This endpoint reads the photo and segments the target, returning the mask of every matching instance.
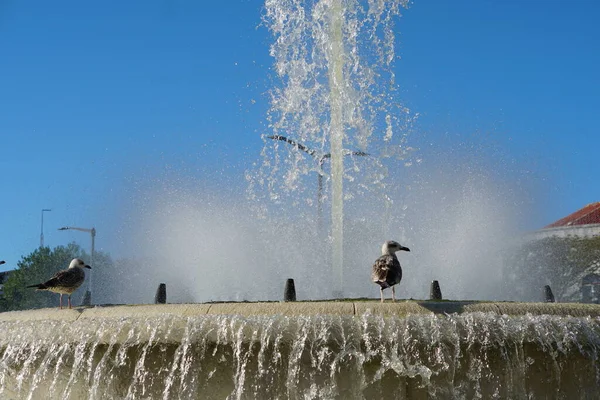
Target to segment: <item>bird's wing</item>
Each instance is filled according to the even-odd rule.
[[[377,259],[373,265],[372,270],[372,278],[373,282],[385,282],[387,277],[388,272],[391,264],[393,260],[389,255],[383,255]]]
[[[63,270],[58,272],[50,279],[43,284],[44,286],[49,287],[72,287],[80,285],[83,281],[85,276],[78,268],[70,268],[72,269]]]

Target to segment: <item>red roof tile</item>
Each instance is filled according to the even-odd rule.
[[[579,225],[596,224],[600,224],[600,202],[595,202],[597,203],[592,203],[573,213],[543,228],[549,228],[567,226]]]

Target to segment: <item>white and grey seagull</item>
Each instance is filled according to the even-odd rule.
[[[27,286],[29,288],[35,288],[38,290],[44,290],[60,294],[59,307],[62,310],[62,298],[63,294],[68,294],[68,306],[70,310],[72,308],[71,301],[71,294],[81,286],[85,279],[85,273],[83,268],[91,269],[91,267],[78,258],[74,258],[71,262],[68,269],[59,271],[49,280],[43,283]]]
[[[395,288],[394,286],[400,282],[402,278],[402,271],[401,266],[395,252],[402,250],[405,251],[410,251],[410,249],[399,244],[398,242],[389,240],[382,245],[382,254],[375,262],[372,268],[372,281],[380,286],[381,302],[384,302],[384,297],[383,290],[390,287],[392,288],[392,301],[395,301]]]

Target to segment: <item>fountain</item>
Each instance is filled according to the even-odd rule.
[[[260,398],[307,399],[393,399],[594,398],[600,384],[600,307],[591,305],[561,305],[542,303],[526,306],[508,303],[446,303],[410,302],[382,305],[372,302],[291,303],[222,303],[218,304],[100,307],[81,310],[40,310],[0,314],[0,397],[26,399],[256,399]]]
[[[264,20],[276,39],[271,51],[282,86],[273,90],[269,137],[265,135],[264,160],[256,174],[249,174],[251,199],[248,204],[225,193],[168,183],[135,197],[130,249],[147,257],[143,266],[122,266],[123,275],[94,290],[96,301],[149,302],[155,292],[157,302],[197,303],[91,307],[71,310],[44,309],[0,314],[0,398],[18,399],[373,399],[595,398],[600,386],[600,305],[583,304],[444,301],[438,285],[433,301],[403,301],[392,304],[366,300],[313,301],[329,297],[376,295],[377,289],[368,279],[370,265],[385,238],[410,239],[410,248],[421,248],[418,269],[410,258],[402,288],[403,297],[424,296],[429,282],[438,278],[445,296],[489,300],[511,296],[495,264],[489,264],[487,242],[495,244],[506,229],[489,224],[494,213],[506,224],[505,208],[494,205],[510,193],[474,173],[461,174],[461,166],[453,165],[449,189],[436,181],[428,203],[417,199],[410,212],[424,216],[414,225],[391,200],[399,198],[398,185],[388,183],[389,175],[407,163],[406,133],[399,129],[411,119],[394,96],[395,85],[390,66],[394,58],[392,23],[405,1],[383,0],[266,0]],[[313,213],[324,200],[331,204],[329,236],[323,241]],[[286,302],[226,302],[233,300],[281,300],[285,281],[294,277]],[[320,180],[316,203],[313,186],[306,186],[302,176],[316,173]],[[286,205],[282,215],[265,208],[269,204]],[[466,265],[466,258],[474,259],[478,269]],[[329,174],[322,166],[325,159],[331,161]],[[435,169],[441,177],[449,167]],[[144,271],[132,278],[129,271]]]
[[[278,164],[279,154],[273,156],[273,143],[267,141],[264,153],[267,157],[258,180],[266,182],[272,198],[280,200],[283,192],[292,192],[296,202],[303,197],[298,192],[302,175],[315,172],[319,175],[319,193],[317,205],[320,211],[324,154],[330,161],[330,172],[326,177],[331,188],[330,195],[331,212],[329,241],[331,250],[331,295],[335,298],[343,297],[345,284],[344,269],[348,268],[344,255],[344,202],[360,187],[374,194],[376,205],[386,198],[384,177],[388,174],[382,160],[391,155],[404,157],[408,150],[404,144],[405,132],[401,132],[398,126],[407,112],[395,96],[395,84],[391,66],[394,58],[393,21],[406,1],[397,0],[365,4],[364,2],[335,0],[298,2],[266,1],[265,22],[275,37],[275,42],[271,48],[271,54],[275,59],[275,69],[283,87],[273,90],[269,122],[275,135],[266,136],[271,139],[284,137],[293,146],[285,146],[282,166]],[[345,156],[368,155],[371,150],[375,156],[369,161],[361,160],[362,167],[351,157],[351,168],[346,168],[344,161]],[[304,153],[317,154],[318,166]],[[344,181],[353,181],[347,188]],[[368,165],[374,168],[369,173]],[[275,143],[275,153],[279,150]]]

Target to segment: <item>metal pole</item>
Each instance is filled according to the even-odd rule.
[[[283,141],[308,154],[318,160],[318,178],[317,201],[317,223],[320,233],[322,230],[322,212],[324,199],[323,192],[323,182],[324,176],[323,165],[326,160],[332,158],[332,154],[328,153],[318,156],[318,151],[310,148],[305,145],[294,140],[281,135],[266,136],[270,139]],[[342,149],[343,156],[368,156],[369,154],[362,151],[345,151]]]
[[[317,203],[317,223],[319,235],[320,235],[322,231],[323,221],[322,215],[323,197],[323,177],[322,166],[321,168],[318,175],[318,180]]]
[[[44,211],[42,208],[41,215],[41,225],[40,242],[40,248],[44,247],[44,240],[43,229]]]
[[[95,268],[94,260],[95,248],[95,243],[96,229],[93,227],[90,232],[91,234],[91,254],[90,261],[93,269],[94,268]],[[89,272],[88,291],[90,292],[90,304],[91,304],[92,282],[92,280],[93,270],[89,270]]]
[[[40,248],[43,247],[44,247],[44,235],[43,231],[44,219],[44,212],[49,211],[51,211],[51,209],[42,209],[41,212],[41,225],[40,244]]]

